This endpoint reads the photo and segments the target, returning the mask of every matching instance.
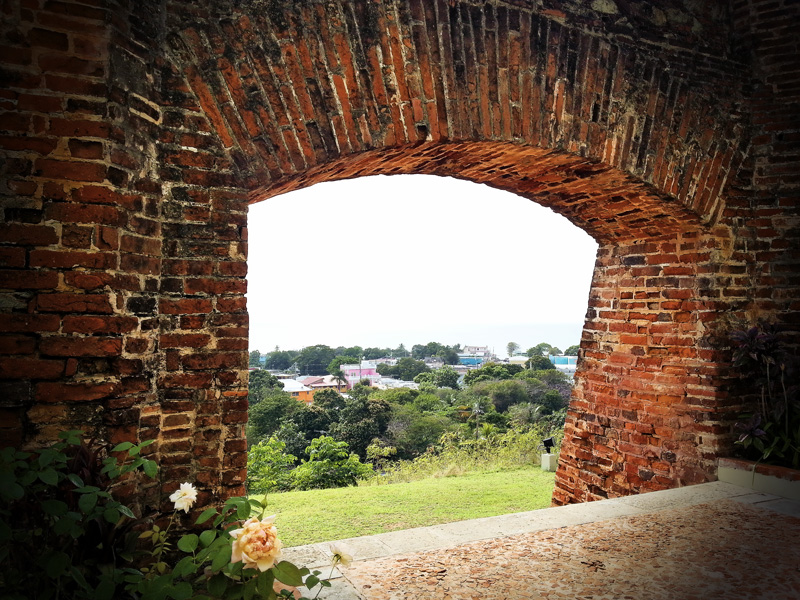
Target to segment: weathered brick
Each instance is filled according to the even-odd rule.
[[[59,180],[64,179],[73,181],[102,182],[106,177],[106,166],[100,163],[88,162],[78,162],[45,158],[41,158],[36,161],[34,174],[40,177],[55,179]]]
[[[0,332],[50,332],[57,331],[60,326],[60,318],[56,315],[27,314],[11,313],[6,314],[0,314]]]
[[[117,267],[117,257],[115,254],[102,252],[89,252],[46,250],[32,250],[29,254],[29,263],[31,267],[66,268],[82,267],[98,269],[110,269]]]
[[[90,313],[109,314],[113,312],[108,295],[98,294],[54,293],[49,294],[39,294],[36,299],[36,305],[39,311],[50,312],[71,313],[75,312],[82,313]]]
[[[25,250],[20,247],[0,247],[0,267],[4,268],[9,267],[15,268],[24,267],[26,254]]]
[[[14,336],[8,335],[6,336],[0,337],[0,354],[8,355],[25,354],[32,354],[36,347],[36,341],[33,337],[25,336]]]
[[[69,223],[85,223],[111,225],[121,225],[124,221],[124,215],[118,208],[110,206],[89,205],[75,204],[57,203],[48,206],[46,211],[47,218]],[[84,164],[94,164],[92,163],[81,163]]]
[[[51,336],[42,339],[39,348],[42,355],[82,357],[91,356],[116,356],[120,354],[122,349],[122,342],[121,338],[101,337],[59,337]]]
[[[31,289],[54,289],[58,284],[58,273],[54,271],[36,271],[14,270],[0,270],[0,289],[10,289],[14,290]]]
[[[201,348],[207,346],[211,340],[210,334],[162,334],[160,337],[160,343],[163,348]]]
[[[181,357],[181,363],[185,368],[193,370],[218,369],[236,367],[243,368],[244,356],[240,353],[211,353],[209,354],[191,354]]]
[[[68,315],[63,318],[62,325],[62,332],[67,333],[98,334],[111,334],[126,333],[134,330],[138,325],[139,320],[134,317],[100,316],[80,316]]]
[[[7,379],[56,379],[64,375],[65,364],[63,360],[49,360],[30,358],[12,358],[4,357],[0,364],[0,378]]]
[[[159,305],[159,309],[162,314],[180,314],[207,313],[211,311],[213,307],[212,300],[204,298],[182,298],[180,299],[161,299]]]
[[[52,226],[35,225],[25,225],[13,223],[0,224],[0,240],[9,243],[16,243],[22,245],[31,245],[42,246],[54,244],[58,242],[58,236],[55,230]]]

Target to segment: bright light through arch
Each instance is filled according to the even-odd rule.
[[[504,357],[507,342],[517,342],[523,350],[542,341],[563,349],[580,341],[597,246],[590,236],[548,209],[516,195],[482,185],[456,179],[424,175],[366,177],[318,184],[252,205],[249,212],[248,307],[250,318],[249,347],[267,353],[277,345],[286,350],[312,345],[382,347],[431,343],[485,345]]]

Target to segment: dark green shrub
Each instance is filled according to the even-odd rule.
[[[322,436],[313,440],[305,452],[310,458],[292,471],[292,480],[294,488],[299,490],[318,489],[356,485],[357,480],[372,475],[372,466],[368,464],[363,464],[355,453],[350,453],[347,442],[338,442],[328,436]]]

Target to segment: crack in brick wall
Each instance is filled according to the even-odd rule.
[[[743,402],[732,390],[723,333],[732,326],[759,316],[773,319],[789,343],[797,347],[800,304],[798,193],[800,70],[794,26],[798,9],[789,1],[738,0],[728,3],[542,0],[344,0],[180,2],[176,0],[13,0],[0,5],[3,88],[0,92],[0,145],[3,149],[0,240],[0,436],[16,445],[36,446],[66,427],[83,427],[110,441],[157,439],[148,450],[162,465],[159,482],[140,487],[142,503],[164,507],[164,494],[186,479],[201,486],[201,504],[245,491],[248,315],[246,305],[247,205],[319,182],[375,174],[423,173],[457,177],[511,191],[555,210],[592,235],[600,244],[581,343],[581,354],[553,501],[562,504],[713,480],[716,458],[730,450],[733,421]]]

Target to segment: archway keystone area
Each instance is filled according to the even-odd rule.
[[[246,455],[248,313],[245,301],[248,205],[316,182],[376,174],[425,173],[458,177],[507,190],[551,208],[591,234],[600,243],[553,501],[559,504],[661,489],[715,479],[715,458],[728,452],[741,399],[730,393],[731,372],[723,335],[733,325],[769,318],[794,349],[799,340],[800,63],[795,30],[800,8],[787,0],[578,2],[571,0],[218,0],[11,0],[2,4],[0,119],[2,221],[0,231],[0,426],[3,443],[32,446],[51,440],[60,429],[80,427],[112,441],[156,439],[148,449],[162,467],[158,484],[130,483],[145,504],[164,507],[164,492],[189,479],[201,487],[201,504],[244,491]]]

